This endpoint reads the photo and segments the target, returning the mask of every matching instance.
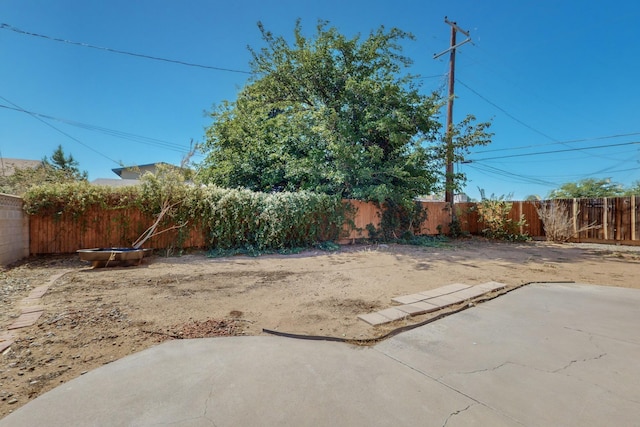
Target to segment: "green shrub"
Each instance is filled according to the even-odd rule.
[[[122,209],[134,207],[140,207],[140,189],[136,187],[127,187],[113,188],[92,185],[85,181],[77,181],[65,183],[50,183],[32,187],[24,194],[23,198],[25,203],[24,208],[27,213],[43,215],[65,213],[80,216],[89,208],[97,206],[104,209]]]
[[[492,239],[515,241],[529,240],[529,236],[525,233],[520,233],[520,228],[526,226],[526,221],[523,214],[516,222],[510,218],[510,214],[513,204],[505,199],[509,198],[504,196],[497,197],[492,194],[490,198],[485,197],[485,192],[480,188],[481,200],[476,207],[479,216],[479,220],[484,226],[481,233],[486,237]]]

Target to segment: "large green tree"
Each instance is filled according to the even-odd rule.
[[[325,22],[319,22],[314,37],[305,37],[298,20],[292,42],[274,35],[258,23],[265,46],[259,50],[252,50],[252,76],[235,101],[225,101],[211,113],[213,120],[202,147],[206,154],[200,174],[206,181],[229,187],[242,187],[260,191],[309,190],[365,200],[407,200],[442,188],[444,150],[440,141],[439,111],[443,101],[435,94],[421,95],[416,78],[403,72],[412,62],[402,54],[401,42],[413,36],[395,28],[387,31],[382,27],[365,37],[347,38]],[[473,118],[467,118],[454,132],[458,155],[473,144],[488,143],[487,124],[472,125]]]
[[[590,198],[613,197],[622,196],[625,192],[624,188],[621,184],[613,182],[608,178],[589,178],[574,182],[570,182],[563,184],[557,189],[551,191],[548,196],[549,199],[576,198]]]

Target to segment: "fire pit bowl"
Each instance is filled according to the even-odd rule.
[[[85,249],[77,250],[81,260],[91,262],[93,268],[104,267],[111,265],[120,265],[124,266],[139,265],[144,257],[148,256],[152,253],[152,249],[117,248],[95,248],[91,249]]]

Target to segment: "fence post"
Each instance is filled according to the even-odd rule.
[[[519,208],[518,221],[520,221],[522,217],[523,214],[522,201],[520,201],[518,202]],[[524,229],[521,221],[520,223],[520,227],[519,231],[520,235],[523,235],[524,231]]]
[[[603,220],[604,236],[604,240],[608,240],[608,211],[607,213],[608,207],[608,200],[605,196],[605,198],[603,198]]]
[[[631,211],[631,240],[636,240],[636,212],[635,195],[631,195],[630,199]]]
[[[576,198],[573,198],[572,203],[572,214],[573,224],[574,238],[578,238],[577,218],[577,203]]]
[[[624,206],[624,200],[620,197],[615,197],[615,203],[614,208],[615,212],[614,221],[615,227],[614,231],[615,235],[615,240],[619,241],[623,239],[624,226],[623,222],[624,214],[623,216]]]

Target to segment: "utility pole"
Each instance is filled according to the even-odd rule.
[[[446,130],[446,162],[445,185],[445,201],[451,205],[452,219],[456,216],[453,208],[454,200],[454,181],[453,183],[454,172],[453,157],[454,159],[453,136],[453,114],[454,94],[455,72],[455,56],[457,48],[471,41],[469,32],[462,29],[455,22],[449,21],[447,17],[444,18],[445,23],[451,26],[451,38],[450,47],[446,50],[433,56],[436,59],[450,51],[449,67],[447,117]],[[458,31],[465,35],[467,39],[456,45],[456,35]]]

